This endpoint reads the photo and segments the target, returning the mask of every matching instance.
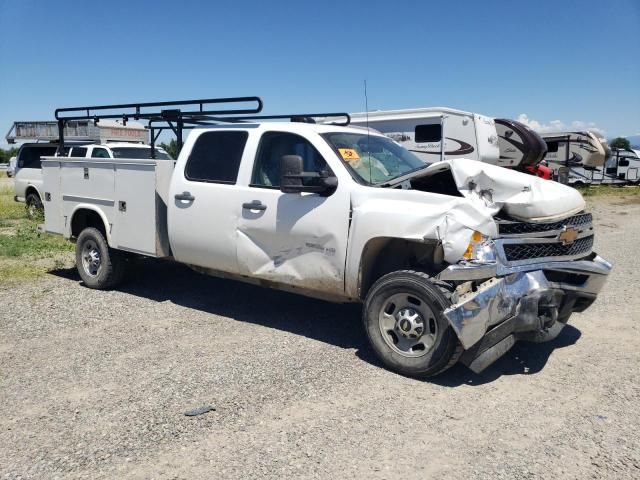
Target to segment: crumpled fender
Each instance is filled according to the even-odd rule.
[[[374,238],[397,238],[419,242],[432,241],[440,242],[443,248],[445,261],[452,263],[458,262],[467,248],[474,229],[489,237],[497,237],[497,228],[490,211],[486,206],[463,197],[456,197],[413,190],[387,189],[366,189],[352,191],[352,222],[349,235],[349,250],[347,258],[346,290],[348,295],[355,297],[358,291],[358,279],[361,257],[367,243]]]
[[[502,208],[511,216],[517,219],[527,221],[551,221],[565,217],[584,210],[585,202],[580,193],[573,188],[554,181],[545,180],[532,175],[470,159],[455,159],[435,163],[424,170],[418,177],[427,177],[446,169],[450,170],[456,185],[461,194],[475,203],[480,203],[491,209],[495,215]]]

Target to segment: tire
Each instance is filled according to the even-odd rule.
[[[118,285],[123,279],[126,267],[126,262],[123,254],[109,247],[104,236],[98,229],[91,227],[83,230],[78,237],[76,244],[76,267],[81,278],[87,287],[95,289],[105,290],[110,289]]]
[[[454,365],[462,353],[462,348],[452,328],[442,312],[451,305],[447,291],[436,284],[425,273],[407,270],[390,273],[378,279],[369,291],[366,297],[363,310],[363,319],[366,332],[373,350],[385,366],[391,370],[406,376],[417,378],[426,378],[440,373]]]
[[[44,212],[44,208],[41,199],[37,193],[29,193],[26,198],[26,205],[27,217],[32,220],[36,220],[43,216]]]

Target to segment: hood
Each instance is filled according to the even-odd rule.
[[[458,190],[463,196],[492,210],[494,215],[501,210],[505,211],[508,215],[518,220],[534,222],[551,221],[563,218],[584,210],[586,204],[580,193],[571,187],[552,181],[542,179],[532,175],[469,159],[456,159],[434,163],[413,178],[428,177],[449,169]]]

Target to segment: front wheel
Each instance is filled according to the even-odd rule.
[[[455,334],[442,312],[452,304],[445,292],[424,273],[406,270],[394,272],[381,277],[369,290],[364,305],[363,318],[366,331],[373,349],[382,362],[390,369],[404,375],[420,378],[430,377],[443,371],[455,364],[462,350]]]
[[[82,231],[78,237],[76,245],[76,266],[79,274],[86,286],[90,288],[104,290],[113,288],[122,281],[126,265],[123,254],[110,248],[103,234],[97,228],[87,228]]]

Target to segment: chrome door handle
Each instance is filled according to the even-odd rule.
[[[188,192],[185,191],[185,192],[179,194],[175,194],[174,198],[177,200],[188,201],[194,201],[195,199],[195,197]]]
[[[267,206],[263,204],[258,200],[255,200],[249,203],[243,203],[242,205],[243,209],[254,210],[258,210],[263,211],[267,209]]]

